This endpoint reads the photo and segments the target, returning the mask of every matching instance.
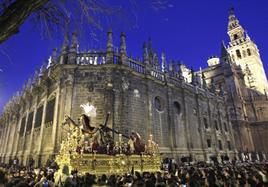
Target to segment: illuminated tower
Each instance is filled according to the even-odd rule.
[[[228,32],[229,38],[230,36],[230,41],[227,49],[233,60],[237,65],[240,65],[242,70],[245,75],[244,79],[247,87],[248,87],[264,94],[268,90],[267,81],[266,75],[264,70],[262,61],[260,56],[259,51],[256,45],[250,38],[243,28],[240,24],[234,13],[234,9],[231,8],[229,13]],[[249,68],[252,74],[246,73]]]

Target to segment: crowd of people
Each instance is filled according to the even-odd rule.
[[[37,169],[22,167],[14,164],[10,165],[2,164],[0,166],[0,186],[11,187],[73,187],[107,186],[116,187],[140,187],[166,187],[197,187],[201,186],[214,187],[263,187],[268,186],[268,162],[227,162],[223,164],[208,164],[204,162],[195,163],[195,164],[186,163],[166,162],[159,172],[153,173],[145,172],[141,173],[133,171],[124,175],[117,175],[115,174],[108,176],[104,174],[100,176],[96,176],[90,172],[83,175],[80,175],[78,171],[69,171],[68,166],[63,167],[62,171],[57,175],[55,174],[56,168],[41,168]]]

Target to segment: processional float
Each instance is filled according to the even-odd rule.
[[[79,173],[87,173],[85,172],[93,173],[97,175],[106,174],[121,174],[130,173],[134,171],[145,172],[154,172],[159,171],[161,159],[160,156],[158,146],[153,140],[152,134],[146,144],[144,144],[139,134],[132,131],[130,135],[123,134],[114,129],[108,127],[107,124],[110,113],[107,114],[104,123],[96,127],[92,126],[90,122],[92,117],[96,116],[96,108],[88,103],[80,106],[84,109],[85,113],[81,115],[80,119],[77,123],[70,117],[66,115],[63,123],[63,127],[67,132],[67,140],[62,141],[59,153],[56,157],[56,161],[60,168],[61,169],[66,164],[70,169],[79,171]],[[118,134],[118,141],[114,141],[114,140],[110,133]]]

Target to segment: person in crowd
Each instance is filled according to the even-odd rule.
[[[64,166],[60,174],[54,176],[54,174],[57,170],[49,168],[38,168],[34,169],[30,167],[25,167],[19,166],[15,167],[11,164],[0,164],[0,187],[62,187],[95,187],[95,186],[122,187],[191,187],[264,187],[268,186],[267,181],[268,162],[238,162],[240,161],[232,162],[225,162],[220,164],[194,163],[196,164],[182,163],[178,164],[173,162],[176,166],[170,170],[161,170],[155,173],[133,171],[123,175],[118,175],[114,174],[108,175],[104,174],[97,176],[89,172],[83,175],[79,173],[79,171],[75,170],[70,173],[68,166]]]

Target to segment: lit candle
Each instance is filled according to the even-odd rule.
[[[121,144],[122,140],[122,134],[119,134],[119,144]]]
[[[153,135],[151,133],[150,135],[150,141],[154,140],[153,139]]]

